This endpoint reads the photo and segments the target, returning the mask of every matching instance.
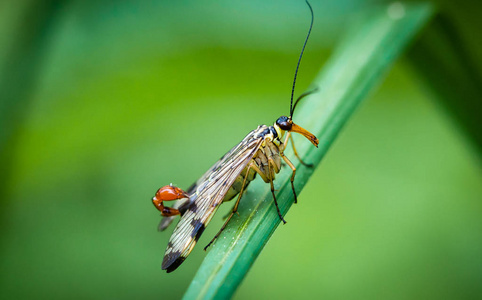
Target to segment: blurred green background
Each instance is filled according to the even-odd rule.
[[[182,296],[206,253],[199,246],[176,272],[167,275],[159,266],[171,231],[159,233],[156,229],[160,216],[149,201],[158,188],[171,182],[186,189],[217,159],[259,124],[271,124],[278,116],[288,113],[291,84],[296,61],[310,18],[303,1],[146,1],[140,4],[135,1],[24,1],[0,3],[0,63],[2,147],[0,295],[5,299],[46,298],[176,299]],[[381,86],[353,117],[286,217],[288,224],[278,228],[236,294],[235,299],[312,297],[334,299],[474,298],[482,296],[482,193],[480,161],[473,146],[405,58],[401,58]],[[298,93],[308,87],[354,15],[384,1],[312,1],[316,21],[298,78]],[[439,9],[449,14],[474,57],[482,58],[481,3],[438,1]],[[230,205],[224,205],[199,242],[205,245],[217,231]],[[473,62],[480,71],[481,59]]]

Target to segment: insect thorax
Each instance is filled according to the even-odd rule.
[[[280,135],[284,133],[277,125],[272,126],[261,125],[253,132],[256,139],[257,138],[262,138],[263,140],[259,148],[251,160],[252,165],[248,164],[238,176],[222,201],[228,201],[234,198],[241,190],[244,182],[245,182],[245,188],[255,177],[257,173],[255,168],[262,172],[260,174],[264,181],[268,182],[270,178],[274,179],[276,173],[278,173],[281,168],[281,158],[280,153],[282,153],[284,149],[284,144],[281,142]]]

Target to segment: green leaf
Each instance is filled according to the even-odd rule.
[[[318,92],[304,99],[293,117],[296,123],[317,135],[320,141],[319,148],[315,148],[312,144],[302,137],[296,137],[295,141],[298,151],[305,161],[318,165],[342,128],[357,107],[366,96],[382,79],[393,63],[432,15],[432,7],[424,4],[414,5],[404,5],[397,3],[367,13],[354,23],[329,61],[314,81],[311,88],[318,87]],[[239,208],[239,217],[234,217],[210,250],[187,291],[184,299],[223,299],[231,297],[264,246],[280,222],[273,201],[269,185],[258,179],[249,186],[248,192],[244,195]],[[291,171],[285,167],[277,177],[275,184],[279,206],[284,216],[293,202],[293,196],[290,183]],[[302,166],[289,148],[285,153],[297,167],[295,187],[299,194],[315,169]],[[303,202],[302,193],[298,202]]]
[[[446,15],[438,14],[424,32],[423,39],[418,39],[415,45],[408,52],[409,61],[422,79],[433,92],[454,119],[465,134],[473,144],[480,154],[482,154],[482,124],[480,120],[482,115],[482,79],[470,54],[451,19]]]

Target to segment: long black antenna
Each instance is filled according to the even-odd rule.
[[[305,0],[310,10],[311,14],[311,22],[310,27],[301,52],[299,58],[296,68],[292,89],[291,97],[290,110],[290,118],[292,117],[294,109],[293,108],[293,100],[297,75],[300,63],[308,40],[312,29],[314,18],[313,10],[310,4],[307,0]]]

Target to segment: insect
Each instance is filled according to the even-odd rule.
[[[160,211],[163,218],[158,226],[161,231],[168,227],[177,215],[181,217],[168,243],[161,268],[169,273],[173,271],[187,258],[221,203],[228,201],[238,196],[231,212],[220,230],[204,249],[206,250],[219,236],[237,211],[239,203],[248,185],[258,174],[265,182],[270,184],[272,195],[280,220],[286,223],[279,209],[274,189],[273,179],[280,171],[283,160],[292,170],[291,185],[296,204],[297,198],[294,183],[296,168],[284,154],[287,143],[291,141],[294,153],[303,165],[310,167],[298,155],[291,134],[300,133],[310,141],[314,146],[318,147],[319,140],[311,133],[293,122],[292,118],[296,107],[300,100],[314,91],[304,93],[293,103],[293,98],[297,74],[301,59],[313,25],[313,11],[311,5],[305,0],[311,12],[311,24],[296,67],[291,96],[290,115],[279,117],[272,126],[262,125],[252,131],[238,144],[229,151],[217,162],[197,181],[185,191],[171,184],[160,188],[152,199],[154,206]],[[163,202],[178,200],[172,207],[165,206]]]

